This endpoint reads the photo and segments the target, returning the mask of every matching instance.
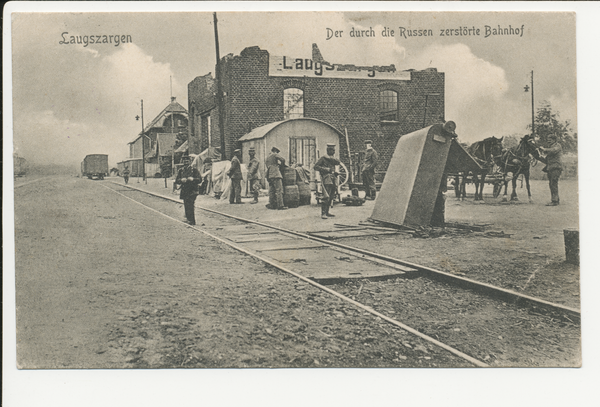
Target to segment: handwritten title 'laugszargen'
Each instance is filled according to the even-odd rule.
[[[509,36],[522,37],[524,32],[525,25],[523,24],[515,29],[512,25],[504,26],[499,25],[493,26],[484,25],[483,28],[472,26],[473,27],[462,26],[455,28],[442,28],[430,29],[424,28],[415,29],[400,26],[396,30],[389,27],[384,27],[380,34],[381,37],[399,37],[407,39],[415,37],[434,37],[432,36],[446,37],[482,36],[485,39],[491,36]],[[326,28],[326,40],[348,37],[355,38],[360,38],[377,37],[377,32],[371,28],[361,30],[353,27],[349,30],[334,30],[330,28]]]

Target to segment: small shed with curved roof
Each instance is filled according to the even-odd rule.
[[[242,147],[242,163],[249,163],[249,149],[254,147],[260,166],[261,179],[265,173],[265,159],[270,153],[272,147],[277,147],[280,151],[280,155],[286,159],[286,165],[292,165],[297,164],[309,169],[312,175],[314,165],[320,156],[325,155],[327,143],[332,143],[336,145],[336,156],[339,160],[339,150],[341,133],[328,123],[313,118],[295,118],[268,124],[254,129],[239,139]]]

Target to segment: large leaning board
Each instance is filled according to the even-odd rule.
[[[442,124],[436,124],[401,137],[397,145],[389,166],[372,214],[371,219],[387,223],[399,225],[426,225],[430,223],[452,140],[452,134],[444,131]]]

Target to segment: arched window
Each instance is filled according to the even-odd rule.
[[[379,97],[379,108],[380,120],[385,121],[398,121],[398,93],[392,90],[385,90],[380,92]]]
[[[289,88],[284,90],[284,120],[304,117],[304,109],[303,90],[296,88]]]

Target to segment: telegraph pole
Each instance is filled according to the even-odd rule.
[[[146,137],[144,133],[144,129],[143,108],[143,100],[141,100],[141,118],[142,130],[141,134],[142,144],[142,173],[144,182],[147,183],[145,169],[145,141],[144,137]],[[140,116],[136,116],[136,121],[140,119]],[[139,175],[138,177],[138,183],[139,181]]]
[[[216,69],[217,95],[217,102],[219,114],[220,147],[222,160],[227,159],[225,139],[224,121],[224,117],[225,113],[223,103],[223,96],[221,78],[221,68],[218,37],[217,18],[216,11],[214,14],[213,12],[214,20],[215,43],[216,49]]]
[[[535,131],[535,122],[534,101],[534,72],[532,69],[531,74],[531,117],[532,123],[531,121],[532,136],[534,135]],[[524,91],[527,92],[529,91],[529,87],[527,84],[524,88]]]
[[[535,123],[534,104],[534,72],[532,69],[531,74],[531,94],[532,108],[531,106],[532,112],[532,136],[534,135],[535,131]]]

